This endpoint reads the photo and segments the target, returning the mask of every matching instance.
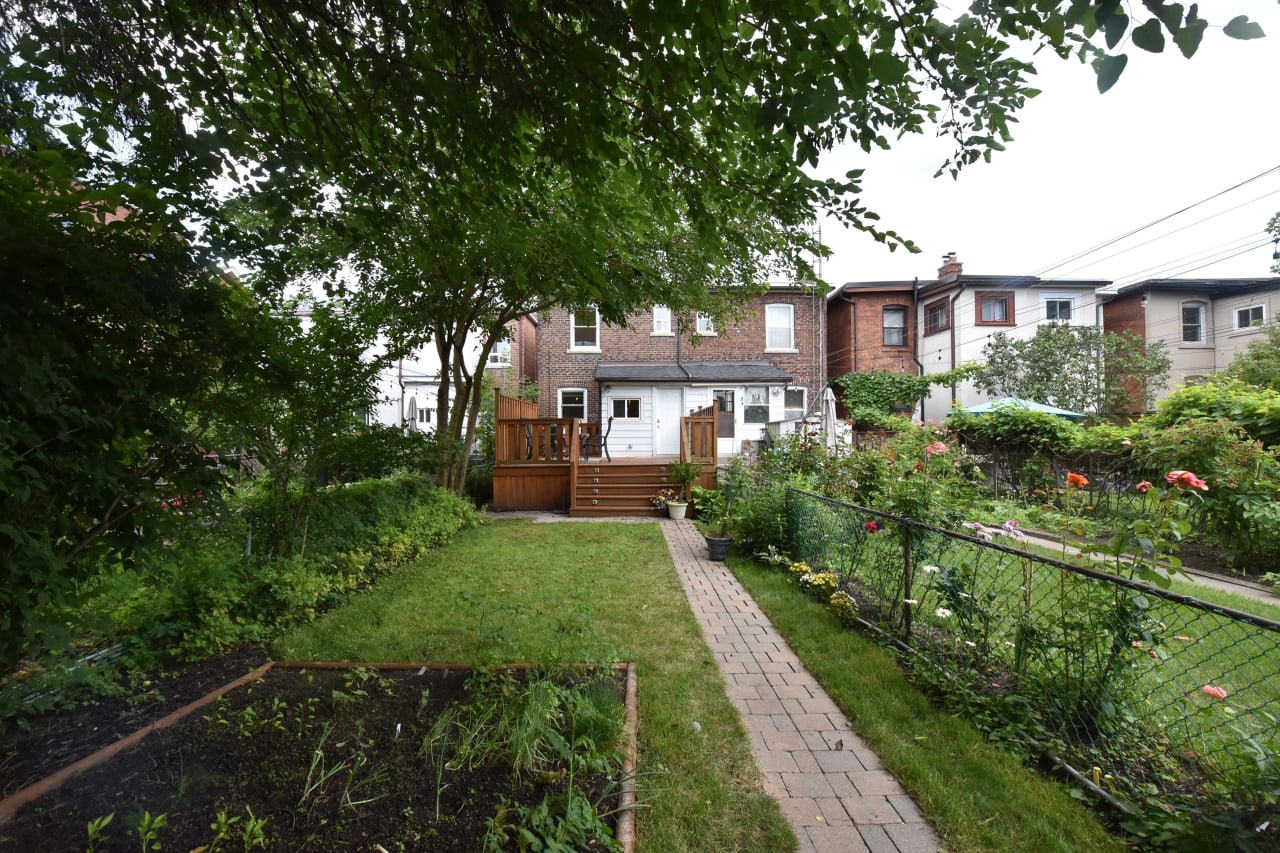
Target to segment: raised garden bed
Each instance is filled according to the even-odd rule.
[[[147,834],[165,850],[227,849],[440,851],[516,850],[523,835],[558,840],[566,850],[630,849],[630,779],[634,753],[634,669],[578,670],[552,677],[520,666],[478,674],[459,666],[289,665],[271,665],[218,698],[211,696],[132,744],[91,755],[75,773],[29,785],[0,802],[0,846],[41,851],[139,850]]]

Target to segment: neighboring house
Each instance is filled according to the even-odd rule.
[[[1171,365],[1168,386],[1155,396],[1158,401],[1182,385],[1199,381],[1230,366],[1236,355],[1261,334],[1261,326],[1274,321],[1274,311],[1280,308],[1280,277],[1246,279],[1151,279],[1124,286],[1102,297],[1103,328],[1108,331],[1130,331],[1148,342],[1161,341],[1167,345]]]
[[[827,295],[827,369],[829,377],[834,378],[850,373],[882,371],[915,375],[920,374],[920,365],[916,358],[917,332],[915,301],[916,281],[882,281],[878,282],[849,282]],[[844,416],[844,404],[840,399],[838,411]]]
[[[608,444],[614,456],[673,456],[679,453],[679,418],[713,404],[718,408],[718,454],[736,455],[760,440],[767,427],[800,420],[809,412],[823,384],[825,357],[823,296],[811,285],[775,286],[753,299],[746,317],[728,328],[716,329],[706,317],[696,318],[695,329],[680,335],[676,316],[662,305],[630,315],[624,328],[602,324],[596,311],[553,310],[541,316],[537,337],[541,417],[575,417],[604,426],[613,418]]]
[[[849,282],[828,295],[828,375],[881,370],[918,375],[944,372],[962,364],[981,361],[985,344],[999,331],[1020,338],[1031,338],[1041,323],[1098,324],[1096,291],[1110,282],[1093,280],[1042,280],[1033,276],[965,275],[955,252],[945,256],[935,281],[909,281]],[[936,388],[917,414],[927,419],[942,420],[956,405],[969,406],[989,400],[970,383],[962,383],[955,388]]]
[[[422,431],[434,431],[438,407],[441,363],[434,345],[430,344],[412,355],[389,364],[379,379],[379,401],[370,417],[370,422]],[[496,387],[514,391],[522,378],[537,382],[537,320],[531,317],[523,317],[507,325],[511,337],[495,344],[489,353],[486,374],[494,378]],[[471,335],[466,350],[470,369],[474,370],[480,359],[481,345],[479,336]]]

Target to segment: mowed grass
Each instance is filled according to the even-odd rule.
[[[639,850],[763,853],[794,850],[797,845],[775,802],[763,792],[748,741],[684,595],[658,524],[591,523],[535,524],[523,519],[502,519],[464,533],[335,611],[279,639],[275,651],[282,658],[376,662],[452,661],[479,664],[522,661],[540,663],[635,661],[639,672],[639,769],[647,809],[637,817]]]
[[[1015,759],[990,745],[969,724],[935,707],[907,681],[891,654],[852,632],[845,631],[823,607],[787,583],[785,574],[745,559],[733,559],[734,572],[811,671],[816,676],[889,771],[897,776],[945,839],[946,848],[954,853],[969,851],[1120,851],[1124,845],[1108,834],[1092,811],[1070,796],[1066,789],[1027,770]]]

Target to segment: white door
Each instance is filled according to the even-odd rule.
[[[679,429],[682,412],[682,388],[664,388],[655,388],[654,401],[654,455],[679,455]]]

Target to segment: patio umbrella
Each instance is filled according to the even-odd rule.
[[[995,400],[967,407],[962,410],[974,414],[985,414],[1001,407],[1017,407],[1032,411],[1043,412],[1074,421],[1083,420],[1087,415],[1070,411],[1049,405],[1010,396]]]
[[[840,421],[837,415],[837,403],[835,395],[829,385],[823,389],[820,399],[820,410],[822,421],[822,425],[826,438],[826,443],[829,448],[837,445],[837,429]]]

